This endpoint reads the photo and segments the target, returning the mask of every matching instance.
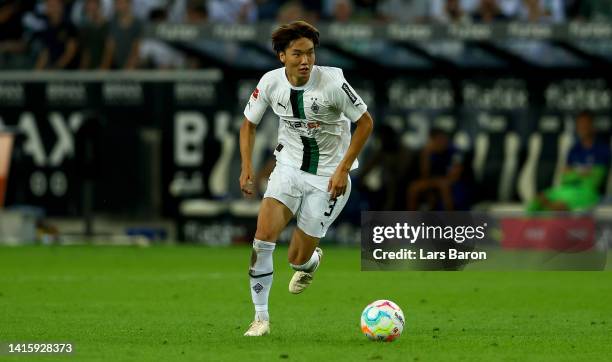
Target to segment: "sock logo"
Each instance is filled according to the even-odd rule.
[[[256,283],[258,284],[255,284],[252,288],[258,295],[264,288],[260,283]]]

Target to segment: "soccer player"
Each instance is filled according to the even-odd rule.
[[[256,127],[269,105],[279,118],[278,144],[275,151],[276,162],[260,207],[249,273],[251,294],[255,309],[255,318],[244,336],[260,336],[270,333],[268,306],[268,299],[273,277],[273,253],[278,236],[295,214],[298,225],[292,236],[287,258],[295,272],[289,284],[289,292],[296,294],[301,293],[311,282],[315,271],[319,267],[323,253],[317,245],[345,205],[351,190],[349,171],[357,167],[357,158],[373,128],[373,122],[366,105],[345,79],[341,69],[315,65],[315,49],[319,43],[319,31],[304,21],[296,21],[279,27],[272,34],[273,47],[284,67],[270,71],[263,76],[252,94],[244,111],[245,118],[240,130],[240,148],[242,163],[240,184],[243,195],[252,195],[254,191],[254,177],[251,160]],[[351,139],[350,122],[357,123]]]

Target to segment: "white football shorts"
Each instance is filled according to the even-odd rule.
[[[351,181],[349,176],[345,194],[336,198],[336,200],[330,200],[330,194],[327,190],[330,176],[317,176],[298,169],[277,163],[275,168],[271,174],[264,197],[274,198],[288,207],[297,219],[297,226],[308,235],[319,238],[324,237],[329,227],[338,216],[347,203],[351,190]]]

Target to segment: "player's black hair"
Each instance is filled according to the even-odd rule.
[[[277,54],[284,51],[288,47],[289,47],[292,41],[302,38],[302,37],[310,39],[316,48],[319,44],[319,31],[312,25],[304,21],[295,21],[290,23],[279,26],[272,34],[272,45],[274,50]]]

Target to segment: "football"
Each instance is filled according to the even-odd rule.
[[[370,340],[385,341],[392,341],[398,338],[401,334],[403,330],[405,321],[403,313],[399,306],[393,302],[388,300],[377,300],[366,306],[361,315],[361,330]]]

